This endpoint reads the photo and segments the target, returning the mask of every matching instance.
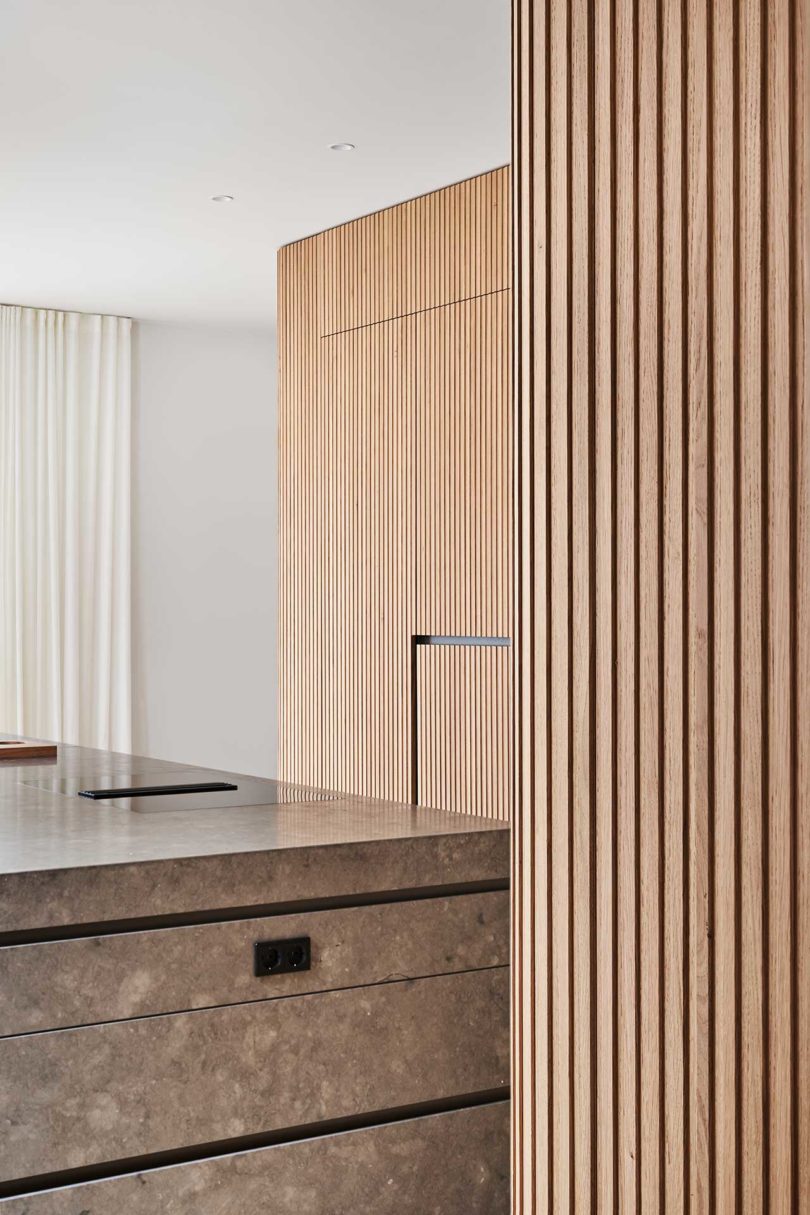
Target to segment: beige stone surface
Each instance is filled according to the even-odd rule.
[[[4,1181],[344,1117],[502,1088],[509,1083],[509,967],[498,968],[144,1019],[0,1039],[0,1154]]]
[[[509,832],[504,823],[431,809],[346,797],[306,804],[142,813],[36,788],[31,782],[74,778],[93,786],[134,771],[154,774],[161,783],[188,766],[62,746],[57,761],[0,763],[0,935],[82,923],[265,905],[340,896],[507,879],[509,864]],[[199,778],[234,779],[234,774],[199,770]]]
[[[498,1103],[232,1155],[0,1201],[1,1215],[193,1215],[422,1215],[507,1215],[509,1208],[509,1102]]]

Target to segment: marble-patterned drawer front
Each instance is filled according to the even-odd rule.
[[[0,1201],[0,1215],[182,1215],[237,1212],[241,1215],[333,1215],[339,1213],[372,1212],[376,1215],[507,1215],[509,1208],[509,1101],[486,1105],[175,1166]]]
[[[509,960],[509,899],[507,891],[499,891],[216,923],[0,948],[0,1035],[10,1035],[348,987],[507,964]],[[312,943],[312,966],[309,971],[260,977],[253,974],[253,945],[256,940],[289,938],[309,935]]]
[[[509,967],[365,987],[0,1039],[0,1182],[105,1162],[494,1089],[507,1088],[509,1077]]]

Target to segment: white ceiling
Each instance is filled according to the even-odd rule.
[[[272,324],[275,311],[275,250],[284,243],[504,163],[509,159],[509,0],[0,0],[0,302],[117,313],[145,319]],[[358,150],[343,155],[327,149],[335,141],[352,141]],[[236,196],[230,205],[209,201],[218,192]]]

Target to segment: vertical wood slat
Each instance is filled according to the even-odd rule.
[[[617,965],[618,973],[616,1063],[618,1090],[618,1202],[621,1210],[635,1209],[638,1200],[639,1148],[637,993],[637,885],[639,877],[637,865],[636,702],[636,630],[637,626],[636,571],[636,358],[636,257],[635,42],[635,8],[633,0],[615,0],[615,154],[619,168],[615,178],[616,248],[615,309],[616,340],[614,353],[616,450],[616,667]]]
[[[520,886],[513,886],[512,943],[512,1041],[516,1051],[512,1073],[512,1190],[514,1211],[551,1212],[551,1094],[553,1070],[551,1052],[551,984],[547,981],[551,963],[550,776],[549,584],[550,580],[548,411],[544,408],[550,366],[547,340],[550,244],[549,239],[548,179],[541,178],[540,167],[547,164],[547,121],[533,121],[549,91],[548,7],[513,5],[514,82],[513,125],[515,153],[515,256],[514,279],[515,331],[523,339],[514,346],[514,383],[536,386],[536,410],[515,410],[513,431],[515,575],[514,705],[526,733],[514,757],[513,872],[523,876]],[[532,79],[538,92],[529,114],[521,104],[520,83]],[[521,459],[520,452],[531,452],[531,459]]]
[[[573,240],[575,232],[587,233],[590,198],[591,115],[587,66],[591,33],[587,0],[574,0],[569,12],[569,42],[571,50],[569,101],[569,188],[570,210],[569,248],[570,304],[570,435],[569,439],[570,501],[568,512],[571,612],[569,641],[571,660],[570,680],[571,752],[570,810],[571,898],[570,930],[572,1021],[572,1196],[575,1209],[587,1209],[594,1193],[591,1100],[593,1053],[591,1045],[592,1019],[591,961],[592,949],[592,859],[589,841],[592,829],[592,669],[591,604],[592,494],[590,458],[591,384],[592,375],[591,288],[588,271],[591,252],[588,239]]]
[[[810,646],[810,440],[808,436],[808,21],[805,0],[594,0],[514,0],[516,273],[515,576],[514,1114],[515,1211],[810,1211],[810,833],[808,809]]]
[[[555,1206],[566,1211],[572,1203],[572,1042],[570,909],[571,905],[569,773],[571,760],[569,703],[571,614],[569,552],[569,430],[570,424],[568,299],[569,283],[568,241],[569,203],[570,109],[568,95],[568,6],[565,0],[549,0],[549,78],[550,140],[547,150],[549,181],[549,380],[551,395],[559,406],[550,413],[549,447],[550,505],[550,573],[549,600],[551,607],[550,653],[550,730],[551,734],[550,807],[551,964],[548,979],[551,989],[551,1056],[554,1081],[551,1086],[550,1182]]]
[[[279,289],[281,478],[280,769],[285,778],[371,796],[411,800],[413,774],[411,642],[415,634],[509,636],[511,624],[510,490],[511,332],[509,169],[500,169],[317,235],[279,251]],[[510,701],[499,681],[474,664],[463,670],[466,703],[452,679],[434,687],[436,699],[459,716],[448,735],[430,742],[434,765],[447,764],[448,780],[434,767],[436,787],[454,791],[463,774],[465,790],[452,793],[454,801],[495,817],[508,817]],[[456,749],[465,762],[451,780]]]
[[[715,1198],[717,1211],[735,1210],[737,1189],[737,1106],[736,1069],[737,1049],[736,1000],[737,982],[736,927],[738,814],[735,769],[736,690],[737,686],[735,611],[736,392],[734,362],[735,324],[734,233],[735,0],[718,0],[711,19],[711,121],[713,225],[710,231],[713,297],[711,388],[713,419],[712,455],[713,509],[712,598],[714,718],[713,738],[714,794],[713,819],[714,855],[714,985],[715,1013],[713,1138],[715,1157]]]
[[[594,681],[595,713],[594,743],[596,818],[594,846],[596,875],[595,1014],[597,1055],[595,1089],[591,1099],[597,1111],[596,1176],[596,1211],[613,1212],[616,1205],[615,1172],[616,1088],[614,1078],[616,920],[615,916],[615,874],[614,723],[614,628],[613,581],[614,557],[614,424],[612,409],[594,409],[593,432],[595,474],[594,565],[595,660]],[[612,168],[612,0],[599,0],[595,7],[593,52],[594,58],[594,246],[594,401],[610,400],[612,392],[612,293],[614,266]]]
[[[768,1187],[771,1215],[787,1215],[791,1210],[792,1101],[791,1078],[791,1015],[791,963],[792,933],[791,886],[790,559],[790,481],[790,320],[789,263],[790,233],[789,158],[789,6],[786,0],[771,0],[767,8],[766,51],[765,175],[767,196],[766,277],[764,292],[767,321],[766,343],[767,461],[766,541],[767,665],[768,774],[767,831],[767,929],[768,1051],[766,1059],[768,1082]]]
[[[793,1185],[797,1193],[799,1215],[810,1213],[810,1192],[797,1182],[810,1174],[810,814],[810,738],[807,723],[810,712],[810,412],[807,405],[810,392],[810,336],[808,332],[808,310],[810,306],[810,208],[808,196],[808,175],[810,171],[810,21],[805,3],[793,3],[791,102],[791,301],[793,327],[791,356],[792,388],[791,399],[793,452],[792,485],[795,498],[792,521],[793,597],[792,636],[794,651],[791,736],[794,743],[792,805],[792,861],[797,938],[793,955],[793,999],[794,1016],[792,1050],[794,1107],[794,1156],[792,1162]]]
[[[669,204],[663,208],[662,320],[663,514],[663,713],[664,955],[668,964],[664,968],[664,1198],[668,1210],[686,1211],[688,1151],[687,1136],[688,1037],[686,1030],[687,993],[684,936],[686,924],[685,788],[684,769],[685,729],[685,637],[684,588],[687,575],[684,538],[685,482],[685,383],[683,350],[685,329],[684,220],[684,134],[682,118],[686,85],[683,72],[685,32],[682,27],[680,0],[666,0],[662,18],[662,193]]]
[[[637,239],[638,379],[637,391],[638,511],[638,771],[639,963],[639,1152],[639,1202],[644,1210],[657,1210],[661,1196],[662,1130],[661,973],[660,933],[661,925],[660,854],[660,690],[659,508],[662,498],[659,464],[659,384],[658,309],[659,201],[657,172],[644,171],[643,166],[658,166],[658,14],[656,5],[641,5],[636,33],[638,117]]]
[[[708,383],[708,296],[709,274],[707,251],[708,205],[708,120],[707,53],[708,21],[706,0],[689,0],[686,15],[686,259],[686,432],[687,656],[687,688],[688,846],[689,932],[687,942],[689,977],[689,1182],[690,1204],[697,1212],[710,1209],[710,1059],[711,1011],[709,946],[711,933],[709,803],[709,746],[711,739],[709,692],[708,446],[709,414]]]
[[[738,744],[740,769],[741,991],[741,1143],[741,1203],[745,1209],[764,1209],[764,1083],[763,884],[763,673],[762,568],[763,464],[762,219],[761,5],[753,0],[741,0],[739,11],[739,215],[740,300],[739,333],[740,391],[739,456],[740,482],[738,520],[740,621],[739,664],[741,684]]]
[[[611,401],[611,408],[595,408],[593,422],[596,503],[594,536],[595,594],[595,689],[596,713],[594,737],[596,794],[595,852],[596,856],[596,946],[594,1003],[596,1030],[596,1211],[616,1210],[616,1119],[618,1095],[614,1075],[614,1036],[616,1032],[616,844],[616,800],[614,796],[614,723],[613,679],[614,575],[613,511],[614,507],[612,326],[614,260],[612,154],[613,120],[613,40],[611,0],[598,0],[594,18],[594,132],[595,154],[594,189],[594,402]]]

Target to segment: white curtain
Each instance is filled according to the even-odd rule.
[[[126,751],[131,743],[130,567],[130,321],[126,319],[0,305],[0,731]]]

